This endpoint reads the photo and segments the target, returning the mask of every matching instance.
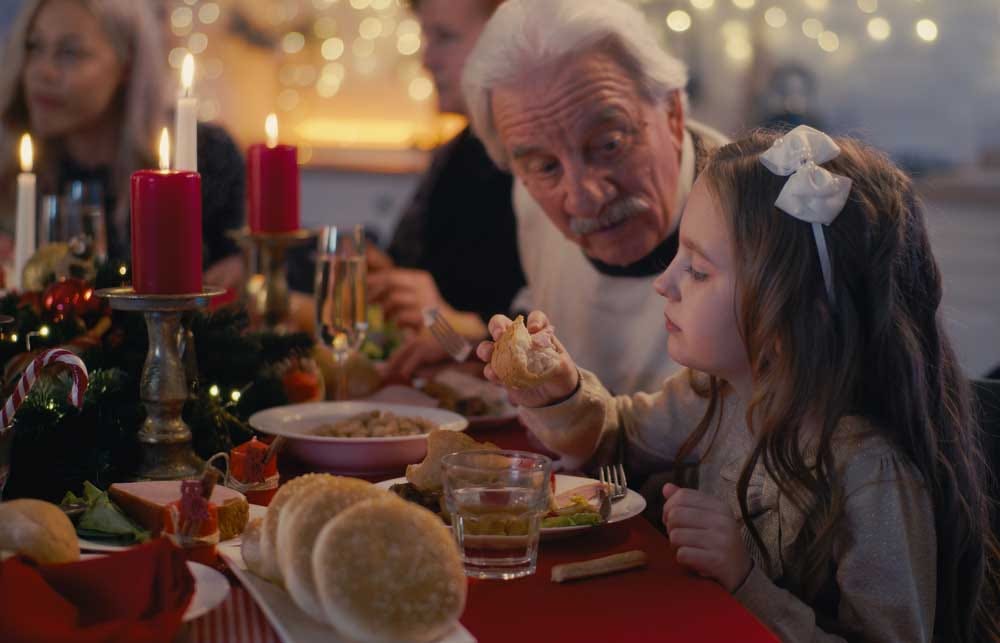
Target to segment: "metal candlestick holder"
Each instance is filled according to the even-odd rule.
[[[140,396],[148,415],[138,434],[142,456],[138,477],[142,479],[163,480],[183,479],[200,475],[205,463],[193,452],[191,431],[182,418],[183,407],[189,396],[185,367],[180,354],[179,341],[183,333],[181,319],[184,312],[205,306],[211,298],[225,293],[223,289],[205,286],[200,293],[169,295],[139,294],[129,287],[97,290],[95,294],[108,300],[112,309],[143,313],[146,321],[149,345],[140,383]]]
[[[229,235],[243,248],[247,275],[253,275],[248,278],[243,293],[243,299],[253,320],[262,320],[265,329],[281,331],[290,313],[289,294],[286,267],[286,253],[288,249],[316,237],[316,231],[303,229],[281,233],[252,232],[248,229],[229,231]]]

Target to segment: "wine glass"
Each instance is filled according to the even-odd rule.
[[[347,399],[347,364],[349,356],[360,349],[368,330],[367,311],[365,242],[362,227],[358,224],[351,234],[341,234],[336,226],[326,226],[320,231],[316,261],[315,287],[316,331],[318,340],[332,349],[337,370],[337,377],[335,399]]]

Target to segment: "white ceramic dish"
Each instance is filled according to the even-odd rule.
[[[611,524],[623,521],[641,514],[646,509],[646,501],[641,495],[630,489],[627,496],[621,500],[614,503],[608,520],[605,524]],[[602,526],[600,525],[584,525],[580,526],[549,528],[541,528],[541,540],[555,540],[579,534]],[[555,493],[559,494],[587,484],[593,484],[595,480],[583,477],[555,474]],[[378,487],[388,490],[392,485],[406,483],[405,477],[401,477],[376,483]]]
[[[81,551],[102,552],[109,552],[122,551],[136,545],[119,545],[103,543],[82,538],[78,538]],[[250,504],[249,507],[249,520],[259,517],[263,517],[266,513],[266,507]],[[238,536],[237,537],[221,542],[220,545],[234,545],[239,546],[242,537]]]
[[[438,400],[415,387],[400,385],[389,385],[364,399],[365,401],[395,404],[404,404],[429,408],[438,408]],[[471,415],[462,416],[469,421],[469,430],[473,431],[477,429],[489,428],[509,422],[518,417],[518,409],[505,400],[497,412],[493,414],[475,416]],[[483,383],[492,386],[487,382]]]
[[[444,430],[463,431],[468,425],[468,421],[460,415],[440,409],[375,402],[350,401],[346,402],[320,402],[277,407],[258,412],[250,417],[249,424],[261,432],[285,437],[287,442],[284,448],[289,454],[314,470],[350,475],[368,476],[397,473],[407,465],[420,462],[426,454],[426,435],[365,438],[345,438],[310,435],[318,426],[364,412],[376,410],[388,411],[400,416],[417,417],[428,420]]]
[[[191,561],[187,561],[188,568],[194,578],[195,586],[194,593],[188,606],[181,620],[186,623],[207,614],[219,606],[226,598],[230,591],[230,585],[226,578],[219,572],[203,564]],[[81,560],[103,556],[107,553],[81,554]]]
[[[254,599],[263,612],[283,643],[348,643],[346,639],[341,638],[333,629],[317,622],[300,610],[285,590],[247,570],[238,547],[226,546],[219,549],[220,555]],[[459,622],[451,633],[437,643],[475,643],[476,639]]]

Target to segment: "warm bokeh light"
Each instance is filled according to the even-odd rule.
[[[272,112],[266,117],[265,122],[266,143],[267,147],[272,148],[276,147],[278,142],[278,132],[279,134],[277,115]]]
[[[26,133],[22,135],[20,142],[20,149],[19,151],[21,171],[25,173],[28,173],[32,172],[33,166],[33,147],[31,138],[29,134]]]
[[[933,20],[927,19],[921,19],[916,24],[916,33],[920,39],[926,42],[934,42],[938,37],[938,26]]]
[[[829,0],[804,0],[804,3],[808,9],[815,11],[825,11],[829,6]]]
[[[891,24],[884,18],[880,17],[876,17],[869,20],[867,24],[867,33],[873,40],[880,41],[885,41],[891,36]]]
[[[304,35],[298,32],[289,32],[282,38],[282,48],[285,53],[292,54],[300,52],[304,47],[305,43],[305,39]]]
[[[869,13],[874,13],[878,8],[878,0],[857,0],[857,4],[859,8],[862,12]]]
[[[802,28],[803,33],[808,37],[816,40],[824,30],[824,26],[822,22],[814,18],[810,18],[803,21]]]
[[[764,19],[768,25],[774,28],[780,28],[786,25],[787,21],[787,13],[780,7],[775,6],[770,8],[765,12]]]
[[[733,60],[739,62],[743,62],[749,60],[754,52],[752,46],[747,40],[740,38],[734,38],[727,41],[725,47],[726,54]]]
[[[345,45],[342,39],[334,37],[332,37],[323,41],[321,48],[321,54],[323,58],[330,61],[334,61],[341,57],[345,49]]]
[[[162,130],[159,143],[159,168],[162,172],[170,169],[170,140],[167,128],[165,126]]]
[[[359,25],[359,34],[362,38],[369,39],[373,39],[377,38],[382,34],[383,28],[382,22],[378,18],[372,17],[366,17]]]
[[[831,53],[838,49],[840,43],[838,35],[834,32],[829,30],[821,33],[818,38],[818,46],[824,51]]]
[[[692,7],[696,9],[702,10],[706,10],[711,8],[714,6],[715,0],[690,0]]]
[[[419,34],[411,33],[404,33],[399,36],[397,42],[397,49],[401,55],[407,56],[415,54],[420,48],[421,43]]]
[[[682,32],[686,31],[691,27],[692,21],[690,14],[682,10],[674,10],[669,13],[666,19],[666,23],[670,29],[676,32]]]
[[[214,2],[208,2],[201,6],[198,11],[198,19],[204,24],[212,24],[216,22],[220,15],[220,9],[218,4]]]
[[[732,0],[733,5],[738,8],[744,10],[748,10],[754,7],[756,3],[756,0]]]

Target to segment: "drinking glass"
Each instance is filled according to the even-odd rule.
[[[320,230],[316,260],[315,289],[316,328],[318,341],[332,349],[336,366],[337,376],[335,399],[347,399],[347,363],[350,355],[360,349],[368,330],[367,311],[365,244],[362,226],[356,226],[351,235],[340,234],[336,226],[327,226]]]
[[[71,181],[67,186],[66,192],[62,196],[46,195],[42,198],[37,229],[37,241],[39,247],[58,242],[68,243],[75,255],[84,259],[107,260],[107,238],[103,197],[103,189],[98,182]]]
[[[518,451],[483,450],[454,453],[442,458],[446,506],[450,514],[453,530],[461,551],[466,575],[484,579],[512,579],[535,573],[541,520],[548,508],[548,494],[551,459],[541,455]]]

